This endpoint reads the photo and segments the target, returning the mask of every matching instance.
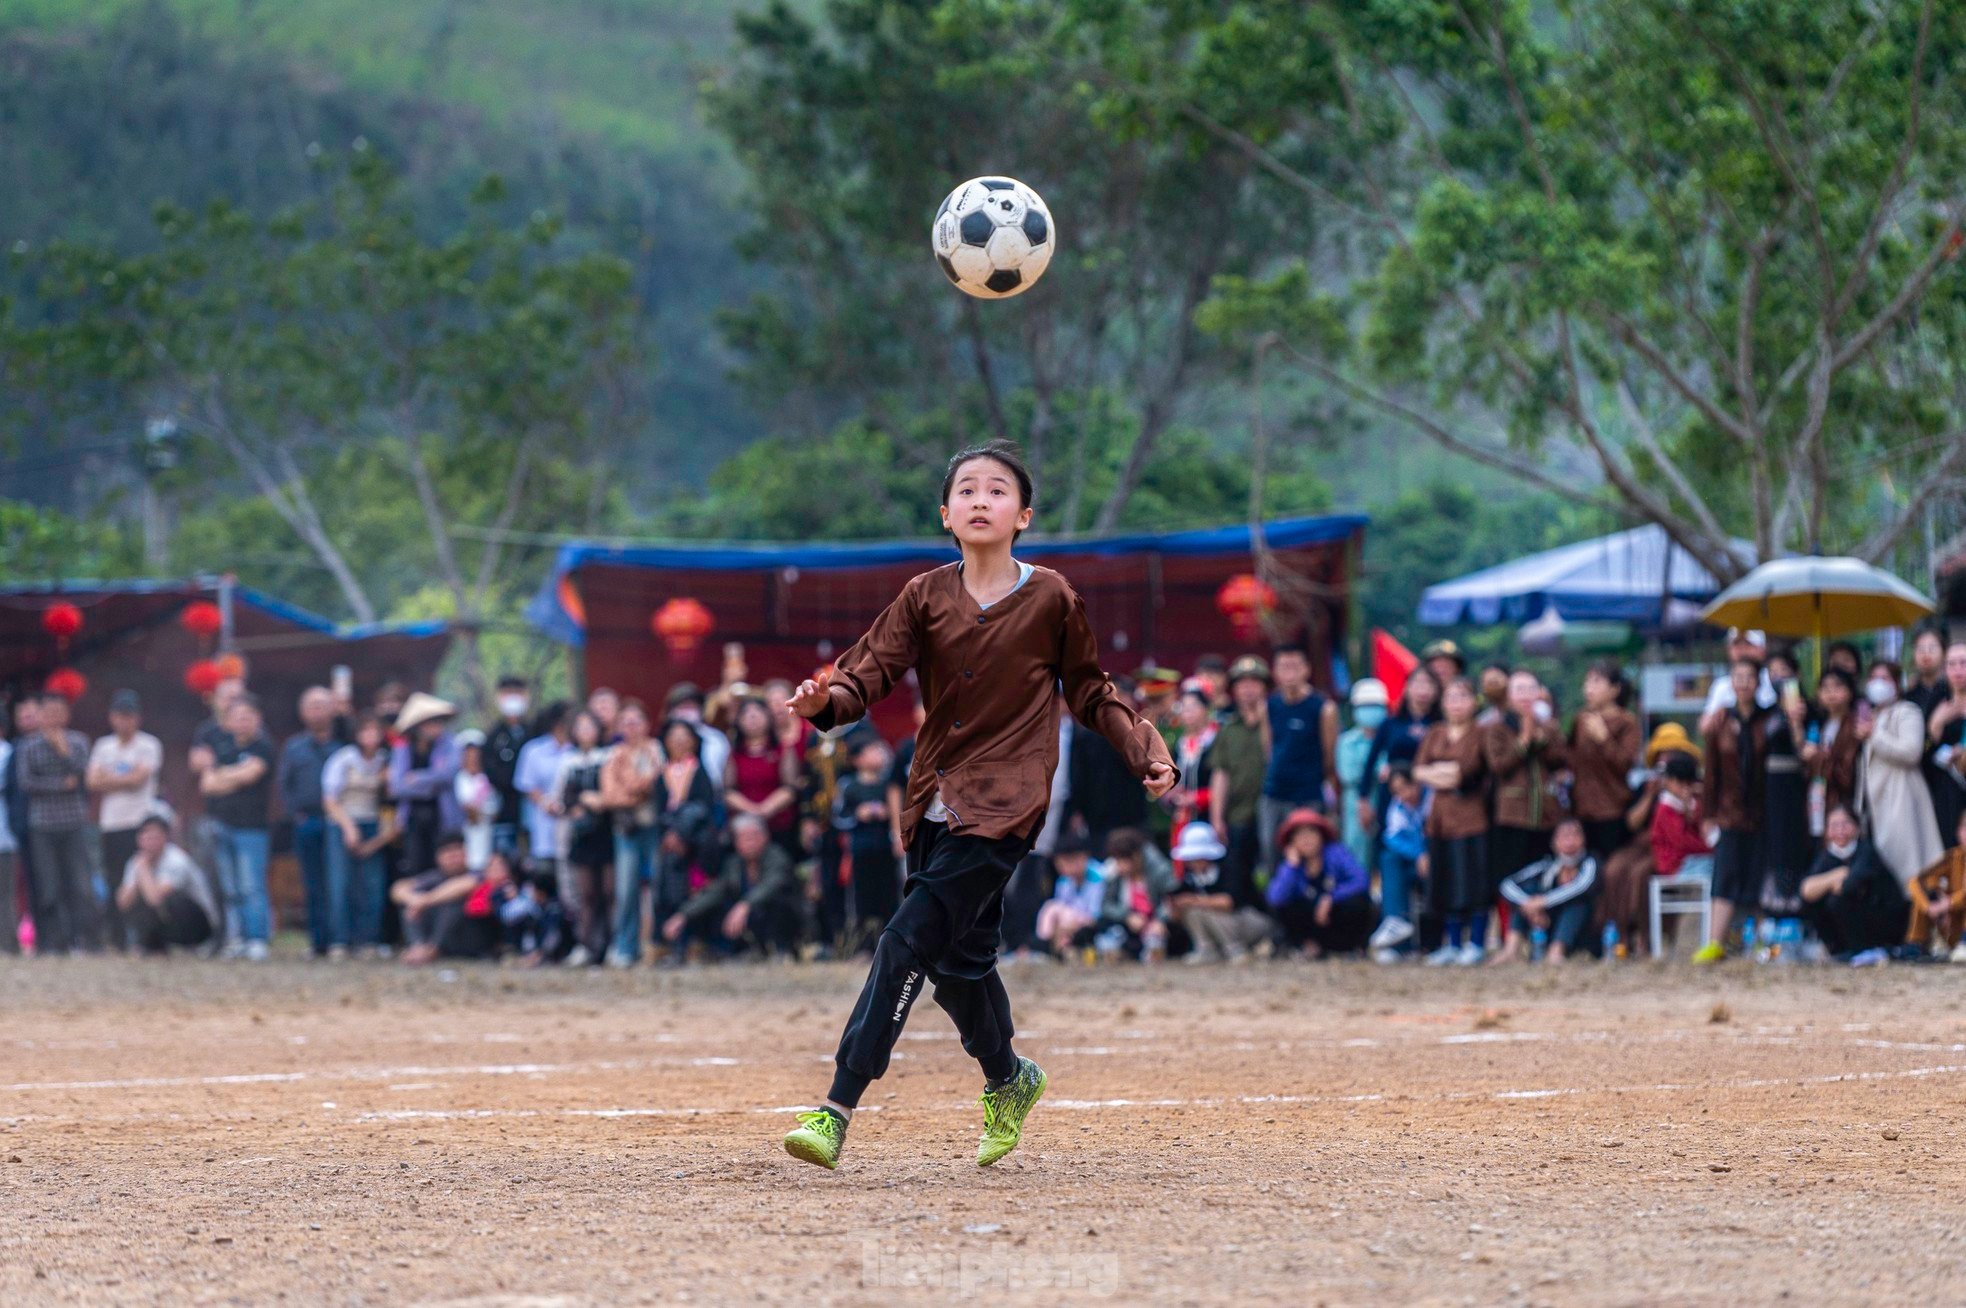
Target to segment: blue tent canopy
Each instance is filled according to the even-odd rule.
[[[1535,554],[1429,587],[1418,605],[1418,619],[1429,626],[1449,626],[1464,623],[1517,625],[1534,620],[1551,608],[1565,621],[1622,621],[1654,626],[1663,625],[1669,600],[1701,603],[1717,595],[1723,586],[1658,525],[1648,525]],[[1736,540],[1733,547],[1745,564],[1753,561],[1752,546]]]

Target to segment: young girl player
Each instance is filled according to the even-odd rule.
[[[926,984],[958,1028],[964,1049],[980,1063],[986,1079],[978,1165],[989,1166],[1017,1147],[1023,1122],[1046,1088],[1046,1076],[1034,1062],[1013,1053],[1010,1006],[995,964],[1005,884],[1042,827],[1057,759],[1057,691],[1080,723],[1107,738],[1155,798],[1174,786],[1177,776],[1163,738],[1120,698],[1097,662],[1097,644],[1081,599],[1060,574],[1014,560],[1011,543],[1031,523],[1032,480],[1016,446],[1001,441],[961,451],[950,461],[942,490],[942,522],[960,544],[962,560],[914,577],[828,676],[802,683],[789,706],[824,730],[856,721],[914,668],[925,706],[901,821],[908,863],[902,904],[878,939],[872,966],[837,1050],[834,1082],[822,1108],[801,1115],[783,1143],[794,1158],[836,1168],[849,1119],[868,1085],[884,1073],[911,1006]]]

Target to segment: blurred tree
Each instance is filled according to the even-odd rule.
[[[333,578],[351,617],[365,623],[380,615],[364,572],[401,553],[368,538],[361,509],[379,501],[395,508],[378,537],[423,537],[425,568],[451,595],[467,684],[480,700],[487,693],[476,631],[511,580],[508,538],[521,529],[564,529],[606,502],[613,457],[632,418],[628,377],[645,359],[624,264],[608,256],[560,250],[557,223],[545,214],[511,227],[483,212],[444,239],[425,238],[412,223],[388,166],[360,144],[343,169],[335,165],[323,202],[295,207],[264,223],[216,203],[199,215],[164,205],[157,215],[162,248],[135,256],[92,245],[54,243],[19,256],[36,315],[13,314],[0,332],[0,354],[11,374],[57,390],[71,384],[94,405],[175,415],[182,428],[236,471]],[[347,492],[381,477],[381,492],[360,500]],[[487,206],[503,195],[495,178],[479,194]]]
[[[1666,529],[1711,571],[1728,578],[1785,548],[1848,549],[1874,560],[1890,552],[1930,499],[1966,481],[1966,286],[1955,272],[1966,207],[1965,7],[1935,3],[1629,0],[1535,8],[1523,0],[1380,0],[1348,6],[1160,1],[1166,38],[1119,95],[1141,126],[1231,147],[1298,210],[1301,261],[1248,278],[1226,270],[1201,321],[1223,337],[1280,343],[1307,370],[1373,413],[1560,497],[1614,500]],[[1105,29],[1135,7],[1088,0],[1080,8]]]
[[[1091,31],[1075,23],[1072,7],[1035,0],[832,0],[817,22],[780,0],[739,21],[740,61],[711,97],[712,118],[745,166],[757,222],[743,248],[783,273],[783,287],[725,315],[728,336],[744,355],[743,379],[787,428],[810,440],[850,417],[854,433],[881,432],[897,466],[937,470],[952,444],[999,435],[1023,441],[1040,481],[1053,489],[1039,521],[1046,530],[1117,527],[1214,361],[1192,316],[1216,274],[1251,272],[1279,248],[1281,207],[1253,189],[1254,164],[1236,149],[1200,138],[1173,139],[1101,117],[1098,85],[1113,76]],[[1059,248],[1045,281],[1012,301],[978,303],[949,288],[928,250],[935,202],[965,178],[992,173],[1016,175],[1043,193],[1057,220]],[[1113,466],[1094,489],[1088,479],[1109,458]]]

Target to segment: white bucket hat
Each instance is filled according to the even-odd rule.
[[[1183,827],[1170,857],[1174,862],[1211,862],[1219,860],[1226,856],[1227,851],[1209,822],[1191,821]]]
[[[436,696],[423,692],[417,692],[412,694],[395,719],[395,730],[400,734],[406,734],[426,721],[443,718],[454,718],[457,714],[456,706]]]

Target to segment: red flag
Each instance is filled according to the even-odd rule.
[[[1419,662],[1417,656],[1384,630],[1374,627],[1371,633],[1371,646],[1373,675],[1384,683],[1390,702],[1396,706],[1400,701],[1406,679]]]

